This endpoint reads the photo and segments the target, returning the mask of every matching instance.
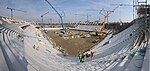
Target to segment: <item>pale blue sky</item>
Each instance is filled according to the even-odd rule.
[[[104,17],[98,13],[100,12],[96,11],[90,11],[86,10],[89,9],[102,10],[100,9],[105,8],[107,10],[111,10],[116,7],[109,4],[116,4],[120,3],[127,4],[132,4],[132,0],[48,0],[58,11],[58,12],[62,13],[63,10],[65,12],[65,16],[64,18],[65,22],[76,22],[82,20],[80,21],[84,21],[86,20],[86,16],[82,16],[74,15],[75,14],[83,14],[83,15],[87,14],[92,15],[89,18],[91,21],[98,20],[99,16],[100,18]],[[37,22],[41,21],[41,17],[40,16],[45,13],[45,12],[50,11],[50,13],[44,16],[44,21],[46,22],[50,21],[50,19],[51,17],[54,22],[58,22],[59,21],[59,17],[58,16],[51,7],[47,4],[45,0],[0,0],[0,15],[7,16],[11,17],[10,16],[10,10],[6,9],[6,7],[12,7],[10,8],[20,9],[28,12],[26,13],[24,13],[16,11],[14,13],[14,18],[21,19],[29,21],[37,21]],[[119,7],[115,12],[111,14],[109,19],[110,21],[114,21],[117,22],[120,18],[123,21],[129,21],[129,23],[132,19],[132,7]]]

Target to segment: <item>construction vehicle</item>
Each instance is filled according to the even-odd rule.
[[[102,24],[102,26],[99,33],[98,34],[98,35],[100,39],[104,38],[103,34],[104,28],[105,30],[106,20],[109,20],[106,18],[119,7],[119,5],[112,10],[113,11],[108,11],[104,10],[104,8],[101,10],[100,14],[104,16],[104,20]],[[104,11],[104,15],[102,12]],[[108,22],[109,21],[107,21],[107,22]],[[96,29],[96,31],[97,31],[97,30]]]
[[[60,17],[62,29],[60,29],[60,32],[66,35],[66,28],[63,22],[63,20],[62,16],[51,3],[47,0],[45,0],[52,8],[58,15]]]
[[[82,36],[83,36],[83,34],[80,30],[79,32],[79,35]]]

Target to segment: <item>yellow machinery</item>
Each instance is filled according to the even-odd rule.
[[[67,33],[65,34],[69,35],[72,35],[72,31],[68,30],[66,31]]]
[[[106,21],[106,17],[105,15],[104,22],[101,24],[103,24],[101,30],[100,28],[100,32],[98,34],[99,38],[103,38],[103,32],[105,28]]]
[[[83,33],[81,32],[78,33],[80,34],[78,35],[83,36]]]
[[[119,5],[112,10],[113,11],[108,11],[104,10],[104,7],[101,11],[100,14],[104,16],[104,20],[102,24],[102,26],[99,33],[98,34],[99,38],[102,39],[103,37],[103,32],[105,28],[106,22],[107,17],[119,7],[121,5]],[[104,14],[101,12],[104,11]]]
[[[143,31],[141,39],[140,38],[138,46],[140,46],[142,42],[145,38],[145,33]]]

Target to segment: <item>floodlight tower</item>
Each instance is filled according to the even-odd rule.
[[[27,11],[24,11],[17,9],[12,8],[8,7],[5,9],[10,9],[11,11],[11,19],[13,19],[13,13],[14,9],[16,11],[24,12],[25,13]]]

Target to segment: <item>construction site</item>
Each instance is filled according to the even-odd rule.
[[[64,0],[66,1],[45,0],[37,2],[33,1],[22,1],[16,2],[0,1],[0,2],[4,3],[0,9],[4,10],[0,12],[0,71],[150,71],[150,43],[149,39],[150,35],[150,6],[149,1],[145,0],[142,1],[136,0],[129,1],[125,3],[118,1],[107,2],[99,1],[91,1],[87,0],[87,1],[82,0],[76,1],[70,1]],[[73,14],[67,10],[62,10],[64,5],[64,9],[70,9],[78,7],[83,6],[82,10],[76,10],[82,12],[80,13],[73,10]],[[90,9],[84,6],[84,2],[94,3],[92,4],[95,6]],[[98,2],[101,4],[103,8],[99,9],[94,8]],[[28,8],[23,9],[22,3],[29,4]],[[26,18],[32,21],[19,20],[19,18]],[[36,16],[38,14],[38,21],[33,20]],[[29,18],[26,13],[28,12],[31,13]],[[123,21],[123,19],[128,19],[132,21]],[[38,9],[34,11],[29,8]],[[5,10],[9,12],[8,16]],[[35,17],[32,17],[32,14],[35,14]],[[52,13],[54,15],[47,16]],[[129,11],[127,12],[123,12],[124,10]],[[75,3],[80,3],[74,5]],[[43,3],[43,7],[41,6]],[[71,5],[70,7],[67,5]]]
[[[79,27],[82,27],[82,25],[86,27],[88,28],[88,27],[90,28],[92,24],[93,27],[91,29],[80,29],[72,28],[71,26],[67,26],[71,29],[67,29],[66,33],[68,34],[64,36],[65,35],[58,33],[61,32],[57,29],[58,30],[46,30],[46,32],[45,32],[48,37],[52,38],[54,46],[56,46],[54,47],[64,53],[64,55],[73,55],[77,56],[79,53],[80,52],[85,52],[91,50],[93,47],[94,46],[101,42],[106,36],[111,34],[113,33],[117,33],[122,30],[130,26],[132,24],[127,23],[123,23],[124,26],[116,25],[120,23],[112,23],[111,22],[112,26],[107,24],[107,27],[108,29],[103,32],[105,36],[102,38],[101,39],[99,35],[98,37],[99,30],[97,32],[96,29],[98,29],[102,28],[100,26],[102,25],[96,25],[95,23],[87,25],[87,26],[84,25],[84,23],[82,24],[78,25],[80,26],[76,25]],[[60,28],[59,25],[55,24],[57,25],[50,26],[48,23],[47,25],[43,25],[48,27],[45,28],[49,28],[54,27]],[[112,30],[113,28],[113,32],[109,30]],[[80,23],[75,23],[78,24]],[[104,28],[106,29],[106,27]]]
[[[113,11],[108,12],[103,9],[101,10],[100,14],[104,16],[104,21],[101,22],[97,21],[92,22],[88,21],[88,15],[87,17],[87,21],[83,22],[75,23],[65,23],[61,25],[59,24],[61,23],[37,23],[35,28],[42,29],[47,37],[48,37],[52,38],[53,42],[52,43],[54,44],[55,48],[59,50],[64,53],[64,55],[78,56],[80,52],[85,52],[90,51],[93,47],[99,43],[108,35],[117,33],[117,32],[125,29],[131,25],[133,25],[127,22],[121,22],[121,24],[120,26],[120,22],[112,23],[107,24],[107,21],[108,23],[107,16],[108,16],[117,9],[120,5],[119,5],[112,10]],[[47,12],[44,14],[40,16],[42,17],[47,14],[49,13]],[[62,27],[61,33],[58,29],[61,28]],[[75,14],[78,15],[80,14]],[[42,20],[43,22],[43,19]],[[106,26],[107,25],[107,28]],[[64,27],[65,26],[67,27]]]

